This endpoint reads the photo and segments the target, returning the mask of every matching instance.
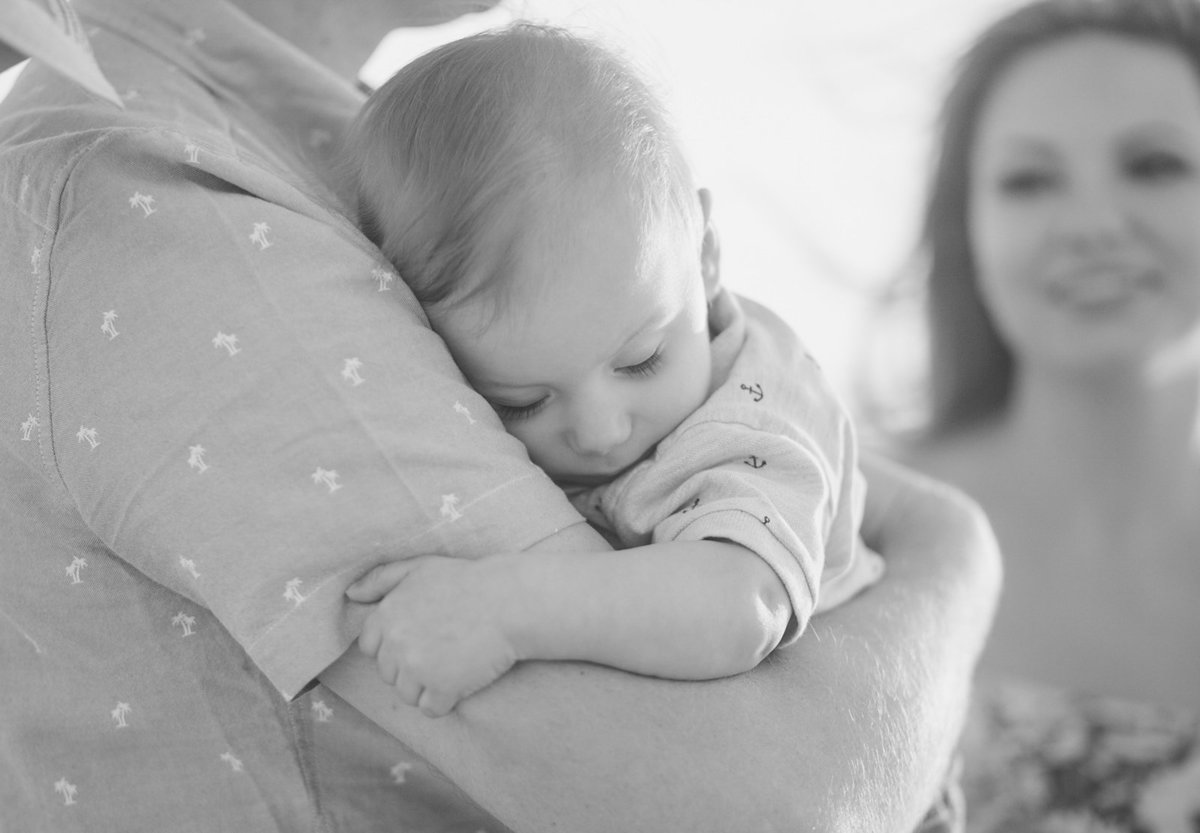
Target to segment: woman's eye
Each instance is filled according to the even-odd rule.
[[[999,186],[1001,192],[1007,195],[1020,197],[1033,196],[1050,189],[1057,184],[1057,177],[1051,173],[1033,170],[1021,170],[1007,173],[1000,177]]]
[[[662,361],[662,349],[658,348],[653,354],[643,361],[636,364],[620,368],[619,372],[626,375],[635,376],[649,376],[656,372]]]
[[[1178,155],[1166,152],[1152,152],[1139,155],[1127,161],[1126,166],[1127,173],[1134,178],[1151,181],[1173,179],[1191,172],[1191,167],[1185,159]]]
[[[503,422],[519,421],[533,416],[545,403],[547,399],[544,398],[526,405],[510,405],[492,402],[492,407]]]

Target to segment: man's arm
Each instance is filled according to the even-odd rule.
[[[888,559],[888,574],[871,592],[814,621],[804,638],[745,675],[701,684],[662,681],[575,663],[529,663],[521,666],[441,720],[430,720],[398,701],[368,658],[351,649],[321,676],[325,684],[429,760],[481,804],[516,831],[727,831],[748,830],[905,831],[913,829],[934,795],[957,739],[974,666],[988,629],[999,584],[999,552],[979,508],[948,488],[877,462],[865,466],[872,489],[865,526],[866,539]],[[600,544],[596,535],[580,524],[538,544],[539,548],[591,550]]]
[[[378,566],[346,590],[354,601],[380,603],[365,620],[358,645],[375,659],[385,682],[392,682],[404,703],[418,706],[428,716],[444,716],[461,700],[492,683],[520,660],[569,660],[590,662],[645,675],[678,680],[713,679],[751,670],[780,643],[791,614],[786,592],[773,570],[754,553],[736,544],[706,540],[660,543],[616,551],[530,550],[475,559],[435,556],[409,557]]]

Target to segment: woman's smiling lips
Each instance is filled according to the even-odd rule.
[[[1047,296],[1055,304],[1086,310],[1114,309],[1149,294],[1161,291],[1165,284],[1164,276],[1156,270],[1119,265],[1097,265],[1070,269],[1050,275],[1042,285]]]

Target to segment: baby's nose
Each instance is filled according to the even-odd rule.
[[[585,456],[600,456],[610,452],[625,442],[630,437],[631,423],[629,416],[623,409],[611,407],[593,407],[578,414],[574,425],[569,433],[569,442],[575,453]]]

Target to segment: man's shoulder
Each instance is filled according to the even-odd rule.
[[[82,174],[110,179],[160,175],[164,168],[178,174],[186,169],[205,171],[219,160],[221,169],[256,168],[246,153],[240,152],[220,114],[185,100],[188,89],[180,84],[176,101],[169,93],[174,87],[142,94],[133,89],[125,90],[123,108],[72,86],[41,67],[35,67],[29,79],[22,77],[0,106],[0,168],[19,171],[29,188],[32,184],[45,193]]]
[[[202,229],[209,237],[235,225],[240,236],[262,247],[263,225],[278,229],[285,223],[336,227],[343,243],[353,238],[349,221],[330,199],[317,199],[305,188],[299,175],[245,153],[223,133],[201,127],[191,130],[142,114],[125,112],[105,102],[88,103],[41,115],[28,109],[9,111],[0,123],[0,197],[17,208],[18,237],[30,234],[40,239],[43,250],[78,238],[73,229],[86,229],[87,249],[95,251],[106,236],[116,247],[120,240],[135,241],[142,248],[161,242],[193,237]],[[359,241],[350,248],[364,251],[365,244]],[[292,237],[312,236],[311,230]]]
[[[84,242],[92,254],[117,249],[136,239],[141,247],[169,237],[187,223],[171,222],[182,214],[157,213],[166,202],[182,207],[185,203],[204,204],[197,189],[185,199],[180,198],[197,176],[186,169],[187,142],[175,131],[163,125],[138,123],[134,120],[90,117],[84,113],[70,112],[41,116],[17,114],[18,131],[7,133],[0,146],[0,198],[10,206],[9,235],[0,248],[5,258],[33,259],[36,272],[38,254],[45,258],[69,241]],[[128,215],[149,218],[153,213],[157,222],[137,227],[135,235],[126,239],[121,230],[129,228]],[[104,264],[89,256],[90,269]]]
[[[100,99],[71,95],[60,105],[32,106],[26,101],[16,101],[0,110],[0,181],[7,192],[4,196],[40,225],[53,224],[57,213],[72,206],[63,204],[62,193],[81,178],[110,181],[144,176],[187,158],[186,139],[176,127],[166,122],[131,113]]]

